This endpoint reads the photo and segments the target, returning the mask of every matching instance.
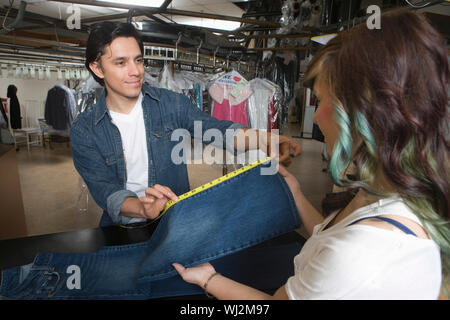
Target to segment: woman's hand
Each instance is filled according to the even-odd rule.
[[[286,167],[291,165],[292,161],[292,157],[298,157],[301,153],[301,147],[291,139],[285,136],[281,135],[276,135],[275,133],[267,132],[263,132],[259,131],[258,133],[262,139],[261,140],[262,146],[261,150],[266,151],[268,155],[275,158],[279,157],[278,161]],[[274,145],[271,144],[274,143]]]
[[[234,143],[235,149],[238,151],[257,150],[258,149],[264,152],[269,156],[276,159],[285,166],[289,166],[292,162],[291,157],[296,157],[300,155],[301,151],[301,147],[296,143],[287,137],[270,132],[269,132],[244,128],[236,132]]]
[[[212,275],[216,272],[214,268],[210,263],[206,263],[196,266],[197,267],[186,268],[180,264],[174,262],[172,265],[183,279],[184,281],[201,286],[202,288],[211,275]]]
[[[284,178],[290,189],[292,194],[294,195],[301,191],[300,183],[299,182],[292,174],[288,172],[286,168],[280,164],[278,167],[278,171]]]

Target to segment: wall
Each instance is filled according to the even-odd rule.
[[[8,78],[6,68],[3,68],[2,72],[2,76],[0,76],[0,97],[6,97],[7,93],[7,88],[10,84],[14,84],[18,89],[17,95],[21,106],[22,123],[22,127],[37,127],[38,125],[35,119],[44,117],[45,103],[48,90],[58,83],[56,72],[51,72],[51,80],[24,79]]]

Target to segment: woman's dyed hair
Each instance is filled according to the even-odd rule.
[[[407,9],[395,9],[381,15],[381,29],[368,29],[365,23],[340,33],[315,55],[308,68],[304,82],[311,87],[318,80],[330,95],[334,105],[335,117],[340,129],[340,135],[334,147],[330,161],[330,172],[336,184],[350,188],[362,188],[373,194],[383,197],[390,196],[374,184],[374,177],[381,171],[411,210],[416,214],[431,237],[441,248],[443,272],[443,288],[448,297],[450,264],[449,177],[449,116],[447,95],[450,75],[444,38],[433,28],[424,15]],[[355,163],[358,170],[355,181],[345,178],[345,170],[350,162]]]

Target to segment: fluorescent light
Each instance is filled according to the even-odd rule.
[[[331,34],[330,34],[318,36],[312,37],[311,40],[314,41],[323,45],[327,44],[330,40],[337,36],[337,34],[335,33]]]
[[[177,18],[173,17],[173,21],[174,20],[178,23],[188,25],[209,28],[214,29],[231,31],[236,29],[240,27],[241,23],[239,22],[230,21],[214,19],[200,18],[187,18],[189,17]]]
[[[114,3],[121,4],[137,6],[154,7],[159,7],[163,4],[164,0],[96,0],[98,1]]]

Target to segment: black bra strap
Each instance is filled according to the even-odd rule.
[[[417,235],[407,227],[401,223],[395,220],[389,218],[377,216],[373,216],[375,217],[365,217],[355,221],[348,225],[352,225],[360,221],[368,219],[376,219],[384,221],[389,223],[393,225],[401,230],[407,234],[413,235],[417,237]]]

